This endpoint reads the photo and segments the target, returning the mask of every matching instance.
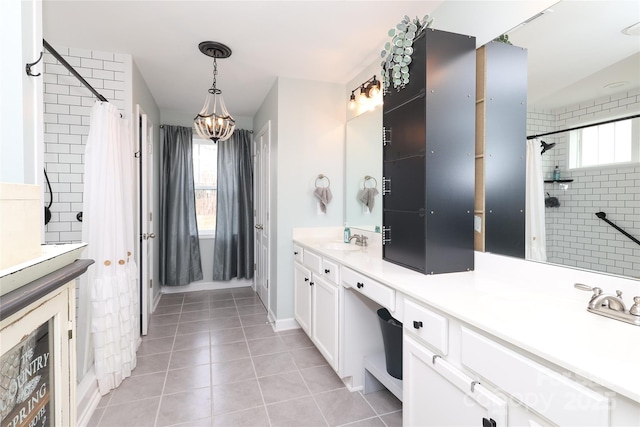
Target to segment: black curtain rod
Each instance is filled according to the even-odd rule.
[[[105,97],[94,89],[74,68],[43,38],[43,44],[46,49],[73,75],[88,89],[101,101],[105,102],[109,102]]]
[[[636,118],[640,117],[640,113],[639,114],[633,115],[616,119],[609,120],[591,124],[574,127],[556,131],[535,135],[527,136],[526,140],[534,139],[539,137],[551,135],[570,131],[577,130],[590,127],[595,126],[611,123],[624,120]]]

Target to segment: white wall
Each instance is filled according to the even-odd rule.
[[[543,172],[546,179],[551,179],[555,164],[560,165],[561,178],[574,180],[565,191],[557,184],[545,184],[545,190],[551,195],[559,198],[560,208],[546,208],[547,250],[549,262],[633,277],[640,277],[640,247],[609,225],[595,216],[596,212],[604,211],[610,220],[634,236],[640,235],[640,165],[589,168],[577,170],[568,170],[568,132],[540,138],[548,143],[556,142],[556,146],[543,155]],[[528,135],[537,134],[587,123],[638,113],[640,109],[640,91],[620,93],[547,112],[529,113]]]
[[[278,320],[293,318],[293,256],[292,227],[333,226],[342,224],[344,206],[343,184],[344,166],[344,128],[346,101],[344,97],[344,85],[284,78],[279,79],[272,90],[258,112],[254,121],[255,129],[261,129],[267,121],[277,122],[277,129],[272,134],[272,172],[275,182],[272,186],[272,200],[277,205],[271,209],[272,231],[272,264],[271,297],[276,299],[272,306]],[[326,214],[320,215],[317,200],[313,194],[317,174],[325,174],[330,180],[333,199],[328,205]]]

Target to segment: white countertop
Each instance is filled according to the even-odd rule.
[[[327,249],[326,243],[336,238],[294,234],[294,242],[366,275],[418,301],[441,311],[523,350],[640,403],[640,327],[587,312],[586,308],[591,294],[572,288],[575,281],[601,287],[607,294],[617,289],[623,290],[625,302],[630,306],[633,295],[640,295],[640,281],[477,252],[475,259],[475,271],[434,275],[425,275],[382,260],[379,248],[373,247],[351,252]]]

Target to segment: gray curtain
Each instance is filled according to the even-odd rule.
[[[192,149],[192,129],[187,127],[164,125],[161,129],[161,163],[160,190],[160,278],[162,284],[172,286],[185,285],[203,278],[199,246],[198,231],[196,217]]]
[[[251,143],[251,133],[246,130],[236,130],[229,140],[218,142],[217,185],[217,206],[213,274],[213,280],[229,280],[234,277],[248,279],[253,277],[254,249],[253,218],[253,181]]]

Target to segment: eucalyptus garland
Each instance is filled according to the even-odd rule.
[[[402,21],[396,25],[396,27],[389,30],[388,35],[392,38],[390,42],[386,42],[381,54],[383,61],[381,62],[384,87],[386,91],[393,82],[393,87],[399,91],[409,83],[409,66],[412,60],[411,56],[413,52],[413,42],[424,30],[432,25],[433,19],[427,14],[421,20],[416,17],[413,21],[406,14]]]

